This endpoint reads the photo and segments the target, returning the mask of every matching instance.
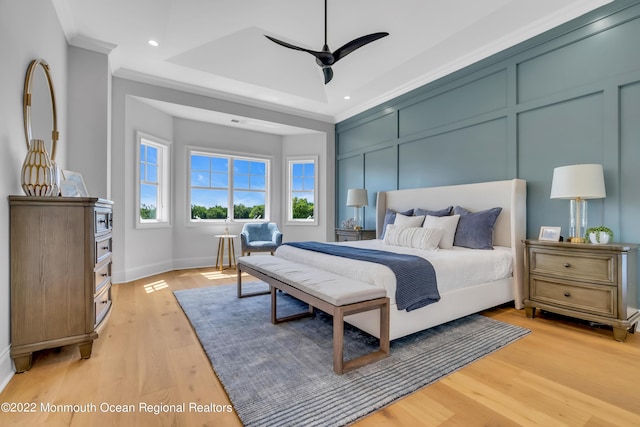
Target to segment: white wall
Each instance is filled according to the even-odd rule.
[[[127,96],[125,100],[125,116],[124,133],[112,143],[113,169],[113,178],[112,198],[114,202],[114,238],[113,267],[114,283],[125,281],[129,277],[136,278],[143,277],[173,269],[173,249],[171,228],[136,229],[136,222],[136,152],[136,132],[139,131],[166,141],[171,142],[173,137],[173,121],[172,117],[155,109],[133,97]]]
[[[317,240],[332,239],[335,211],[332,193],[335,183],[334,125],[278,112],[119,78],[114,78],[112,96],[112,197],[114,204],[114,236],[113,283],[121,283],[169,270],[212,265],[215,261],[216,245],[214,235],[223,231],[224,225],[194,224],[188,223],[187,188],[187,146],[213,149],[239,154],[271,156],[272,219],[281,226],[283,222],[284,155],[317,154],[321,159],[320,185],[325,207],[321,227],[297,228],[284,236],[287,241],[296,236],[313,236]],[[135,205],[135,134],[138,130],[173,142],[172,183],[173,216],[171,228],[136,229],[134,220],[137,211]],[[275,122],[317,131],[316,137],[285,137],[171,117],[134,98],[156,100]],[[233,224],[230,228],[231,233],[240,233],[241,224]],[[173,124],[170,132],[168,122]]]
[[[213,236],[224,232],[225,224],[190,223],[189,218],[188,191],[188,147],[207,149],[230,154],[251,155],[271,159],[271,215],[270,220],[282,224],[282,195],[280,190],[282,181],[282,136],[256,132],[182,119],[175,119],[175,182],[174,239],[173,243],[174,251],[175,268],[186,268],[211,265],[215,264],[215,257],[217,250],[217,241]],[[229,229],[232,234],[240,234],[243,224],[239,222],[231,222]],[[239,237],[235,242],[236,256],[240,253]]]
[[[95,197],[109,198],[110,144],[110,119],[111,77],[107,54],[92,51],[82,48],[69,46],[69,80],[70,84],[68,88],[69,107],[69,117],[74,118],[68,122],[68,169],[82,173],[89,195]]]
[[[316,198],[318,206],[318,224],[314,226],[304,225],[285,225],[281,227],[285,241],[299,241],[312,240],[323,241],[327,240],[332,241],[334,234],[333,230],[335,221],[334,219],[333,186],[329,187],[329,182],[334,182],[327,177],[335,175],[331,167],[333,163],[333,153],[330,161],[328,157],[327,135],[323,133],[311,133],[313,134],[285,136],[283,140],[283,156],[318,156],[318,194]],[[286,187],[286,173],[283,169],[283,185],[281,191],[285,195]]]
[[[0,115],[2,119],[0,127],[0,144],[2,151],[0,158],[0,208],[0,391],[13,375],[13,367],[9,356],[10,346],[10,317],[9,234],[9,211],[6,196],[23,194],[20,184],[20,171],[27,149],[23,128],[23,115],[22,104],[24,80],[28,65],[33,59],[42,58],[49,63],[56,93],[58,124],[60,139],[56,156],[57,163],[62,167],[66,167],[67,113],[67,44],[51,1],[47,0],[32,0],[26,1],[0,0],[0,56],[2,63],[0,70]]]

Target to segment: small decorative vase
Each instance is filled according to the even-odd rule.
[[[608,244],[610,236],[607,232],[599,232],[599,239],[595,232],[591,232],[590,234],[589,232],[589,239],[592,244]]]
[[[55,197],[59,196],[61,192],[60,183],[60,170],[56,162],[52,159],[51,158],[52,168],[53,166],[52,173],[52,190],[50,196]]]
[[[22,169],[22,187],[27,196],[51,196],[54,184],[54,176],[53,178],[54,167],[47,151],[43,140],[37,139],[32,139]]]

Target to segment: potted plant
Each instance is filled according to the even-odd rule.
[[[596,244],[607,244],[611,240],[613,240],[613,234],[612,230],[607,227],[603,226],[598,226],[596,227],[591,227],[586,230],[585,234],[585,238],[587,238],[591,243]]]

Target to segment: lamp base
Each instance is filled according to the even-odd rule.
[[[584,243],[586,242],[585,238],[578,237],[574,237],[569,239],[570,243]]]

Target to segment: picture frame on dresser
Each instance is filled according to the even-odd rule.
[[[67,180],[61,180],[60,185],[60,190],[61,196],[66,197],[81,197],[81,189],[80,191],[75,181]]]
[[[66,189],[68,194],[72,197],[88,197],[88,193],[87,188],[85,182],[81,173],[73,171],[67,170],[62,170],[62,177],[61,186],[66,185]],[[70,194],[68,193],[73,193],[70,183],[74,183],[77,190],[77,194]]]
[[[542,241],[552,241],[556,242],[560,241],[561,227],[551,226],[541,226],[538,239]]]

